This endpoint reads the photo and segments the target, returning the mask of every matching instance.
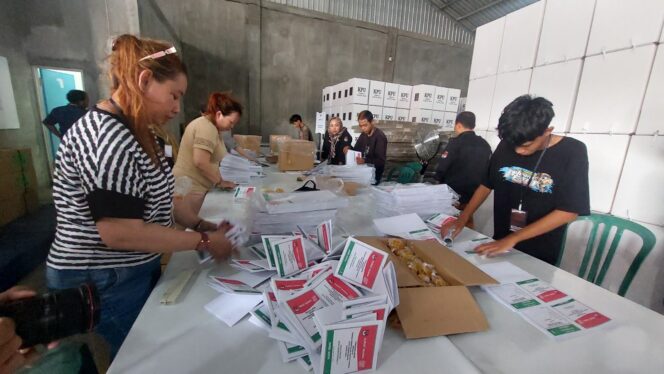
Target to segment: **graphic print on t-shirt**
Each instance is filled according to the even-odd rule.
[[[518,166],[513,166],[509,167],[503,167],[499,169],[506,181],[525,186],[533,173],[529,170]],[[550,174],[544,173],[535,173],[530,184],[530,189],[536,192],[547,193],[553,193],[554,181]]]

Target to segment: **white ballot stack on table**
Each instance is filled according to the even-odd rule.
[[[323,172],[324,175],[341,179],[345,182],[353,182],[367,186],[373,184],[375,180],[375,169],[373,166],[365,165],[357,165],[353,166],[343,165],[326,165]]]
[[[232,264],[241,272],[232,275],[220,274],[210,276],[209,285],[222,294],[205,306],[206,310],[228,325],[233,326],[250,313],[249,321],[265,332],[278,346],[283,362],[299,361],[306,370],[312,370],[316,373],[347,373],[376,370],[388,314],[399,304],[395,270],[386,253],[351,237],[344,242],[332,243],[329,234],[332,229],[330,221],[319,224],[316,230],[318,236],[315,242],[302,235],[280,236],[263,234],[261,244],[240,249]]]
[[[242,157],[231,154],[227,154],[222,160],[220,167],[220,172],[224,180],[233,182],[239,184],[246,184],[250,183],[250,178],[262,176],[263,174],[261,166]]]
[[[412,213],[416,213],[423,218],[436,213],[442,213],[453,216],[458,215],[459,210],[454,207],[458,200],[458,195],[448,186],[444,184],[436,185],[432,185],[419,183],[405,185],[401,184],[382,186],[376,186],[371,188],[372,194],[374,198],[376,206],[376,212],[378,216],[388,217]]]
[[[298,226],[310,232],[317,223],[334,219],[338,209],[348,206],[347,198],[339,196],[329,191],[324,190],[320,191],[312,191],[285,193],[271,193],[255,194],[255,212],[253,218],[253,233],[260,234],[283,234],[298,231]]]

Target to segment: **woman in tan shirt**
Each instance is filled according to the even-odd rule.
[[[215,92],[209,95],[207,107],[204,115],[192,121],[186,128],[181,142],[177,160],[173,170],[176,179],[180,177],[188,177],[193,184],[187,198],[190,202],[192,209],[196,212],[200,209],[205,195],[209,190],[215,187],[226,188],[233,188],[237,184],[224,180],[220,173],[219,164],[227,152],[226,148],[220,136],[220,131],[229,131],[238,123],[243,109],[242,105],[228,94]]]

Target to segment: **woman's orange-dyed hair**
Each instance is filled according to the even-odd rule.
[[[119,104],[123,109],[123,114],[127,118],[129,127],[141,146],[154,162],[157,163],[158,145],[149,127],[152,123],[147,113],[145,113],[144,96],[138,84],[138,76],[144,70],[150,70],[158,82],[175,79],[179,73],[187,75],[186,67],[177,54],[169,54],[159,58],[141,59],[152,54],[169,49],[171,45],[162,41],[140,38],[126,34],[116,38],[113,44],[111,55],[109,57],[110,67],[111,91],[118,94]]]

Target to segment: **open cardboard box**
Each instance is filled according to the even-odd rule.
[[[401,259],[391,253],[387,245],[387,237],[358,237],[359,240],[388,253],[390,260],[394,263],[399,291],[400,302],[397,311],[406,338],[411,339],[488,330],[488,322],[467,287],[480,285],[497,284],[497,281],[452,251],[435,241],[415,241],[407,240],[409,246],[420,259],[433,265],[449,286],[437,287],[427,287],[407,266]]]
[[[257,154],[260,154],[260,149],[262,137],[253,135],[243,135],[235,134],[233,136],[236,143],[242,148],[250,150]]]
[[[270,144],[270,151],[272,155],[277,155],[279,152],[280,143],[287,141],[292,139],[290,135],[276,135],[272,134],[274,135],[270,135],[269,146]]]
[[[278,167],[280,171],[304,171],[312,169],[314,165],[315,151],[315,145],[313,141],[299,140],[288,140],[280,144],[279,148],[278,163]]]

